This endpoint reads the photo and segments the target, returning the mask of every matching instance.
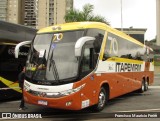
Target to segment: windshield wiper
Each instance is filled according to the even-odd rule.
[[[58,83],[59,81],[59,76],[55,62],[53,58],[53,50],[50,58],[49,71],[52,69],[52,70],[55,80],[57,80]],[[51,67],[52,67],[52,68],[51,69]]]

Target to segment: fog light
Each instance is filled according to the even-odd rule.
[[[66,106],[69,106],[73,103],[70,101],[68,102],[66,102]]]

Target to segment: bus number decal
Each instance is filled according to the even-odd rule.
[[[110,55],[112,53],[116,55],[118,54],[118,43],[116,39],[117,38],[110,37],[109,35],[108,40],[110,40],[111,41],[110,46],[110,53],[109,51]]]
[[[61,33],[56,33],[58,34],[54,34],[53,41],[54,42],[58,42],[63,39],[63,34]]]

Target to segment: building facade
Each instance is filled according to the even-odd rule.
[[[0,20],[7,21],[7,5],[8,1],[4,0],[0,0]]]
[[[38,6],[37,2],[38,4],[38,0],[24,0],[24,11],[23,9],[24,13],[24,25],[28,26],[32,28],[36,28],[37,24],[37,18]]]
[[[38,0],[38,9],[37,28],[38,29],[49,26],[56,24],[60,24],[65,22],[64,17],[66,13],[67,10],[71,8],[73,8],[73,0]]]
[[[22,4],[22,0],[8,0],[8,2],[7,7],[8,5],[7,9],[8,7],[7,12],[7,21],[13,23],[19,24],[23,24],[23,19]]]
[[[73,8],[73,0],[54,0],[54,24],[64,23],[65,22],[64,17],[66,13],[66,11],[72,8]]]
[[[20,24],[30,27],[39,29],[45,27],[50,26],[56,24],[64,23],[65,22],[64,17],[66,13],[66,11],[73,7],[73,0],[0,0],[0,20],[1,20],[13,23]]]
[[[37,24],[37,10],[38,12],[37,5],[37,1],[39,0],[0,0],[0,20],[7,21],[5,22],[10,22],[12,23],[25,25],[33,28],[36,28]]]
[[[23,17],[21,11],[22,13],[22,0],[0,0],[0,20],[9,22],[19,24],[23,24]]]

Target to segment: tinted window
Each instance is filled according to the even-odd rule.
[[[87,36],[95,37],[100,34],[104,36],[105,32],[104,30],[99,29],[95,29],[91,28],[93,29],[88,29],[86,33],[86,37]]]
[[[141,60],[143,60],[145,51],[145,49],[141,46],[130,41],[126,40],[125,39],[111,33],[108,33],[108,34],[105,50],[104,55],[104,59],[102,60],[106,60],[107,58],[114,57],[118,57],[130,59]]]
[[[88,29],[86,33],[86,37],[87,36],[95,37],[94,46],[95,52],[98,53],[100,52],[101,45],[104,37],[105,31],[100,29],[95,29],[91,28],[93,29]]]

